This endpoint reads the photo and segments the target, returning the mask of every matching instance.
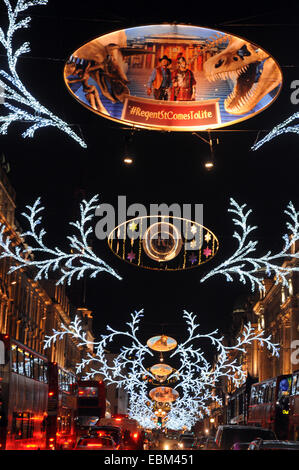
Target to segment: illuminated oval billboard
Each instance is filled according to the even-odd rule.
[[[132,126],[151,129],[174,131],[193,131],[224,127],[252,117],[266,108],[277,98],[282,85],[282,74],[280,68],[271,55],[260,47],[239,37],[215,30],[196,26],[163,24],[136,27],[113,32],[93,39],[72,53],[65,65],[64,72],[65,82],[71,94],[83,105],[92,111],[104,117]]]

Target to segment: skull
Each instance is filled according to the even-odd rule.
[[[251,111],[262,98],[279,85],[282,79],[280,70],[274,61],[266,52],[255,46],[241,39],[230,36],[226,49],[207,60],[204,65],[204,71],[206,78],[210,81],[224,80],[231,79],[234,83],[234,88],[232,92],[226,99],[224,103],[225,110],[232,114],[240,115]]]

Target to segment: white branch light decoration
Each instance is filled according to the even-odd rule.
[[[270,141],[274,138],[286,133],[292,133],[299,134],[299,124],[292,125],[288,125],[294,120],[299,118],[299,113],[297,112],[291,116],[283,122],[274,127],[266,136],[252,146],[252,150],[256,150],[266,143]]]
[[[59,271],[60,277],[56,284],[62,284],[66,282],[70,285],[73,278],[80,279],[86,274],[84,273],[91,271],[90,277],[94,278],[101,272],[107,272],[120,280],[122,279],[116,272],[94,253],[88,243],[88,237],[92,231],[92,227],[87,227],[87,223],[92,219],[94,211],[98,205],[98,196],[94,196],[89,202],[83,200],[80,206],[81,217],[79,221],[69,223],[79,231],[79,236],[75,235],[69,236],[67,238],[69,242],[70,249],[69,253],[63,251],[56,247],[53,249],[47,247],[44,241],[45,231],[42,227],[39,231],[38,227],[42,219],[38,214],[44,209],[40,204],[40,199],[37,199],[33,206],[27,206],[28,212],[22,214],[29,222],[30,230],[20,235],[23,239],[27,237],[33,238],[37,245],[35,248],[30,246],[22,251],[20,246],[12,247],[12,240],[8,237],[4,237],[6,226],[0,223],[0,245],[3,250],[0,255],[0,258],[12,258],[15,264],[10,267],[9,274],[22,268],[34,268],[38,270],[34,280],[47,279],[50,271],[55,272]],[[38,255],[44,255],[45,259],[37,259]]]
[[[9,271],[11,273],[19,269],[28,267],[37,268],[36,280],[48,277],[49,271],[60,272],[59,285],[66,281],[69,285],[74,278],[81,279],[87,271],[91,271],[90,277],[95,278],[99,272],[105,271],[120,279],[119,275],[92,251],[87,240],[92,231],[91,225],[87,229],[87,222],[91,221],[98,206],[98,194],[89,201],[82,201],[80,206],[81,212],[81,220],[71,224],[79,231],[79,238],[75,235],[67,237],[70,243],[71,253],[66,253],[57,248],[51,249],[44,244],[45,229],[38,231],[37,227],[42,220],[39,214],[43,209],[39,197],[32,206],[27,206],[28,212],[22,214],[29,222],[30,230],[22,234],[21,237],[31,237],[38,246],[34,248],[30,246],[22,251],[20,246],[13,247],[10,238],[5,236],[6,225],[0,225],[0,246],[3,250],[0,258],[11,258],[14,262]],[[262,291],[266,290],[263,281],[265,275],[274,275],[276,284],[281,282],[284,286],[288,286],[288,276],[291,272],[299,271],[299,267],[294,265],[282,265],[285,260],[299,259],[299,253],[291,253],[291,247],[299,238],[299,215],[290,201],[285,212],[289,217],[291,221],[286,224],[289,234],[283,236],[284,246],[279,253],[273,254],[269,251],[263,257],[254,256],[258,242],[250,240],[249,236],[257,227],[248,225],[248,218],[252,211],[247,209],[245,204],[241,206],[231,198],[231,208],[227,210],[237,216],[232,220],[239,229],[240,233],[235,231],[233,236],[238,242],[238,247],[233,255],[217,267],[206,274],[200,281],[204,282],[215,275],[224,275],[227,281],[233,282],[233,276],[237,276],[242,284],[250,283],[253,292],[256,288]],[[28,253],[34,255],[34,259],[29,259]],[[45,259],[37,259],[38,255],[43,255]]]
[[[198,333],[199,325],[194,314],[184,311],[183,316],[187,326],[188,337],[170,355],[170,360],[175,358],[180,365],[168,378],[179,375],[179,380],[173,388],[179,393],[179,398],[173,403],[167,417],[167,427],[171,429],[182,429],[183,425],[189,429],[204,414],[209,414],[208,403],[213,400],[221,404],[221,398],[215,394],[215,388],[219,383],[221,378],[226,377],[238,387],[246,381],[246,373],[238,362],[237,357],[238,353],[246,353],[246,348],[256,340],[261,346],[266,346],[273,356],[279,356],[279,346],[271,342],[271,336],[264,338],[264,331],[256,332],[250,324],[245,327],[241,336],[237,338],[235,346],[225,346],[223,337],[218,337],[218,330],[205,334]],[[92,379],[96,374],[100,374],[108,386],[114,384],[125,389],[129,395],[129,414],[144,427],[151,428],[155,427],[153,405],[149,399],[149,384],[143,380],[145,375],[155,380],[154,375],[146,369],[144,364],[148,355],[154,359],[154,355],[148,346],[141,343],[137,336],[140,321],[143,316],[143,310],[131,314],[131,322],[127,323],[128,331],[116,331],[107,325],[107,334],[101,336],[101,340],[97,342],[89,342],[77,316],[69,326],[62,325],[61,331],[53,330],[53,335],[45,337],[45,349],[57,340],[61,340],[66,335],[70,335],[77,340],[78,345],[94,346],[94,356],[90,352],[77,367],[77,373],[81,374],[87,366],[90,371],[86,374],[85,379]],[[107,346],[117,337],[130,340],[130,345],[122,348],[114,360],[113,365],[109,365],[106,354]],[[217,352],[217,361],[213,366],[207,361],[199,343],[208,340]]]
[[[1,105],[10,112],[4,116],[1,112],[0,121],[0,134],[5,135],[10,125],[15,122],[21,121],[30,124],[26,131],[21,135],[25,138],[28,137],[32,138],[37,130],[49,126],[55,127],[66,133],[83,147],[87,147],[86,143],[72,130],[68,124],[63,121],[42,105],[31,95],[23,84],[17,73],[16,68],[19,57],[23,54],[30,52],[29,42],[25,42],[14,51],[13,42],[15,34],[19,29],[28,28],[31,20],[29,16],[22,19],[18,19],[19,15],[23,15],[25,11],[34,6],[47,5],[48,0],[34,0],[30,1],[20,0],[17,1],[14,8],[11,1],[7,0],[3,0],[7,7],[8,15],[8,27],[6,35],[2,28],[0,28],[0,42],[6,51],[9,72],[0,69],[0,86],[1,88],[0,97],[2,101]],[[17,105],[12,104],[17,102]]]
[[[243,284],[250,283],[252,292],[257,288],[264,293],[265,289],[262,273],[264,272],[269,276],[274,274],[276,285],[280,282],[285,286],[289,285],[287,277],[292,271],[298,271],[299,267],[276,265],[287,260],[295,259],[299,259],[299,253],[290,253],[291,247],[299,238],[299,224],[298,220],[299,212],[296,211],[291,201],[284,212],[292,219],[286,225],[291,233],[283,235],[284,247],[279,253],[273,254],[269,251],[263,257],[257,257],[253,255],[259,242],[250,240],[248,235],[258,227],[248,225],[248,218],[252,211],[246,209],[246,204],[241,206],[231,198],[231,207],[228,211],[236,214],[237,218],[233,219],[234,225],[240,228],[240,234],[236,230],[232,236],[238,240],[238,246],[234,254],[228,259],[210,272],[201,279],[202,282],[215,275],[221,274],[225,276],[227,281],[233,282],[233,275],[237,275]]]

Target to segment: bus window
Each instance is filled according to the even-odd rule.
[[[291,384],[292,380],[291,377],[287,377],[289,378],[284,378],[280,381],[279,385],[278,396],[278,400],[283,397],[285,396],[289,396],[291,388]]]
[[[47,383],[47,365],[40,357],[39,366],[39,380],[42,382]]]
[[[34,357],[33,360],[33,377],[35,380],[39,380],[39,361],[40,361],[38,357]]]
[[[25,374],[27,377],[31,378],[31,361],[30,354],[26,351],[24,351],[24,352]]]
[[[258,387],[253,386],[251,390],[250,403],[253,405],[257,404],[257,400],[258,392],[257,394]]]
[[[31,438],[33,437],[34,425],[34,421],[32,418],[32,414],[28,413],[14,412],[13,415],[13,419],[12,434],[14,435],[15,439],[26,439]]]
[[[12,353],[11,359],[12,369],[13,372],[18,373],[18,360],[17,351],[17,347],[16,345],[12,345],[11,349]]]
[[[271,402],[274,402],[276,398],[275,394],[276,388],[276,381],[275,379],[272,383],[271,398]]]
[[[25,375],[24,370],[25,372],[24,363],[24,358],[23,351],[22,349],[18,347],[17,350],[17,354],[18,354],[17,358],[18,368],[18,373],[22,375]]]
[[[258,401],[259,404],[262,404],[264,399],[264,387],[265,387],[263,383],[259,388]]]
[[[292,395],[296,395],[297,384],[298,380],[298,375],[294,375],[293,377],[292,384]]]

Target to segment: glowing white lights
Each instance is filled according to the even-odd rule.
[[[185,341],[178,343],[176,350],[169,352],[169,362],[173,360],[181,365],[166,378],[170,381],[174,374],[179,378],[173,388],[180,395],[172,404],[166,418],[168,429],[180,429],[184,426],[189,429],[204,413],[209,415],[208,403],[212,400],[221,404],[221,399],[217,396],[215,389],[221,378],[226,377],[238,387],[246,381],[246,373],[238,362],[237,357],[238,353],[246,353],[246,347],[256,340],[262,346],[266,346],[272,355],[278,356],[278,345],[271,343],[270,336],[264,338],[264,331],[256,331],[248,324],[234,346],[224,346],[223,337],[218,337],[218,330],[205,334],[200,334],[198,330],[199,326],[196,322],[196,315],[184,311],[183,316],[186,323],[188,336]],[[152,403],[149,398],[150,383],[144,380],[145,376],[154,381],[155,377],[144,365],[149,362],[149,355],[154,362],[154,354],[148,346],[141,343],[137,336],[140,321],[143,316],[142,310],[131,315],[131,322],[127,323],[128,331],[117,331],[107,326],[108,334],[102,335],[100,341],[91,343],[87,339],[78,317],[68,326],[62,325],[61,331],[53,330],[53,335],[45,337],[45,348],[49,347],[54,342],[61,339],[67,334],[76,339],[79,346],[84,345],[93,346],[94,353],[88,353],[87,357],[77,366],[77,373],[81,373],[88,368],[85,378],[90,379],[96,374],[100,374],[103,378],[107,385],[114,384],[125,389],[129,396],[129,414],[143,426],[149,428],[155,427],[155,415]],[[117,337],[122,337],[122,341],[128,341],[128,345],[122,347],[119,354],[115,357],[113,365],[109,365],[106,354],[107,345]],[[217,353],[217,361],[212,365],[208,362],[200,345],[204,341],[209,341]]]
[[[215,275],[220,274],[224,275],[228,281],[233,282],[233,275],[239,276],[239,280],[244,284],[250,282],[252,291],[259,287],[260,291],[265,291],[263,279],[266,275],[274,275],[276,284],[280,282],[287,287],[288,285],[288,276],[291,272],[299,270],[299,268],[294,266],[276,265],[277,262],[283,263],[284,261],[299,258],[299,253],[291,253],[291,247],[299,238],[299,225],[298,218],[299,214],[295,209],[291,201],[284,212],[290,217],[291,221],[286,224],[291,234],[283,235],[284,243],[284,248],[278,253],[273,255],[270,251],[262,257],[248,255],[255,253],[258,241],[249,240],[249,234],[258,227],[248,225],[247,220],[252,211],[246,209],[246,204],[240,206],[231,198],[231,207],[228,211],[236,214],[237,218],[233,220],[235,226],[240,227],[240,233],[235,231],[233,235],[238,241],[238,246],[234,254],[229,258],[202,278],[201,282]]]
[[[69,285],[73,278],[80,279],[84,276],[86,272],[91,271],[90,277],[94,279],[100,271],[106,271],[121,280],[120,276],[101,259],[95,255],[88,243],[87,238],[93,230],[85,225],[91,220],[97,206],[98,196],[96,195],[89,201],[83,201],[80,206],[81,212],[81,220],[71,224],[79,231],[79,237],[74,235],[67,237],[70,244],[70,252],[66,253],[57,248],[51,249],[44,244],[45,229],[38,231],[37,227],[41,221],[39,214],[43,209],[40,205],[40,198],[31,206],[27,206],[29,213],[22,214],[29,220],[30,230],[22,234],[21,237],[32,237],[38,246],[34,248],[30,246],[22,251],[21,246],[13,246],[10,239],[4,236],[6,227],[0,224],[0,245],[3,249],[0,258],[11,258],[15,264],[11,266],[9,273],[24,267],[33,267],[38,269],[36,280],[47,278],[50,270],[60,272],[60,278],[58,283],[62,284],[65,280]],[[232,282],[234,274],[239,277],[239,281],[245,284],[250,282],[252,291],[257,288],[264,292],[263,278],[267,275],[274,275],[276,283],[281,282],[283,286],[289,288],[289,274],[294,271],[299,271],[299,267],[292,264],[287,265],[286,260],[299,259],[299,253],[294,253],[292,246],[299,238],[299,228],[298,213],[290,202],[285,212],[292,221],[286,223],[290,234],[283,235],[284,247],[279,253],[273,254],[269,251],[262,257],[254,256],[258,242],[249,239],[250,233],[258,227],[248,225],[248,220],[251,210],[246,210],[246,204],[240,206],[231,198],[231,206],[228,210],[237,216],[233,221],[235,226],[239,227],[239,232],[235,231],[233,237],[237,239],[238,246],[234,254],[220,265],[209,272],[200,281],[204,282],[209,278],[219,274],[224,275],[228,281]]]
[[[273,139],[274,138],[286,133],[292,133],[299,134],[299,125],[297,124],[293,125],[289,125],[291,122],[298,118],[299,118],[299,113],[297,112],[296,112],[283,122],[274,127],[264,138],[257,142],[252,146],[252,150],[256,150],[266,143]]]
[[[32,138],[37,130],[46,127],[55,127],[67,134],[85,148],[87,147],[85,142],[73,131],[69,125],[56,116],[46,108],[39,103],[29,92],[23,84],[17,73],[16,68],[19,57],[24,54],[30,52],[29,42],[25,42],[15,50],[13,44],[15,34],[18,30],[29,27],[31,19],[29,16],[19,20],[19,15],[23,16],[25,11],[34,6],[46,5],[49,0],[34,0],[30,1],[18,0],[14,8],[9,0],[3,0],[7,7],[8,17],[8,26],[6,35],[2,28],[0,28],[0,42],[6,51],[9,72],[0,69],[0,85],[1,89],[0,96],[4,102],[0,105],[8,110],[8,114],[0,116],[0,134],[6,134],[10,125],[15,122],[23,122],[30,125],[22,135],[24,138],[28,137]]]
[[[8,237],[3,237],[7,226],[0,224],[0,245],[3,250],[0,255],[0,258],[10,258],[16,263],[10,267],[9,274],[22,268],[32,267],[37,269],[36,281],[47,277],[50,271],[54,271],[59,272],[60,277],[56,284],[62,284],[66,281],[69,285],[73,278],[80,279],[84,276],[86,272],[91,271],[90,277],[95,278],[99,272],[107,272],[119,279],[122,279],[116,272],[101,259],[95,255],[88,243],[88,237],[92,231],[92,227],[87,227],[87,223],[92,219],[95,210],[97,206],[98,196],[94,196],[91,200],[87,202],[83,200],[80,206],[80,221],[69,223],[79,231],[79,237],[75,235],[69,236],[67,238],[69,242],[70,249],[69,253],[63,251],[56,247],[53,249],[47,247],[44,242],[44,236],[47,234],[43,228],[38,231],[37,227],[41,222],[42,218],[38,215],[44,208],[40,206],[40,199],[37,199],[33,206],[27,206],[28,212],[22,214],[29,222],[30,230],[20,235],[23,239],[29,237],[33,238],[37,245],[35,248],[29,246],[25,249],[21,246],[12,246],[12,240]],[[42,259],[37,259],[37,255],[42,255]]]

